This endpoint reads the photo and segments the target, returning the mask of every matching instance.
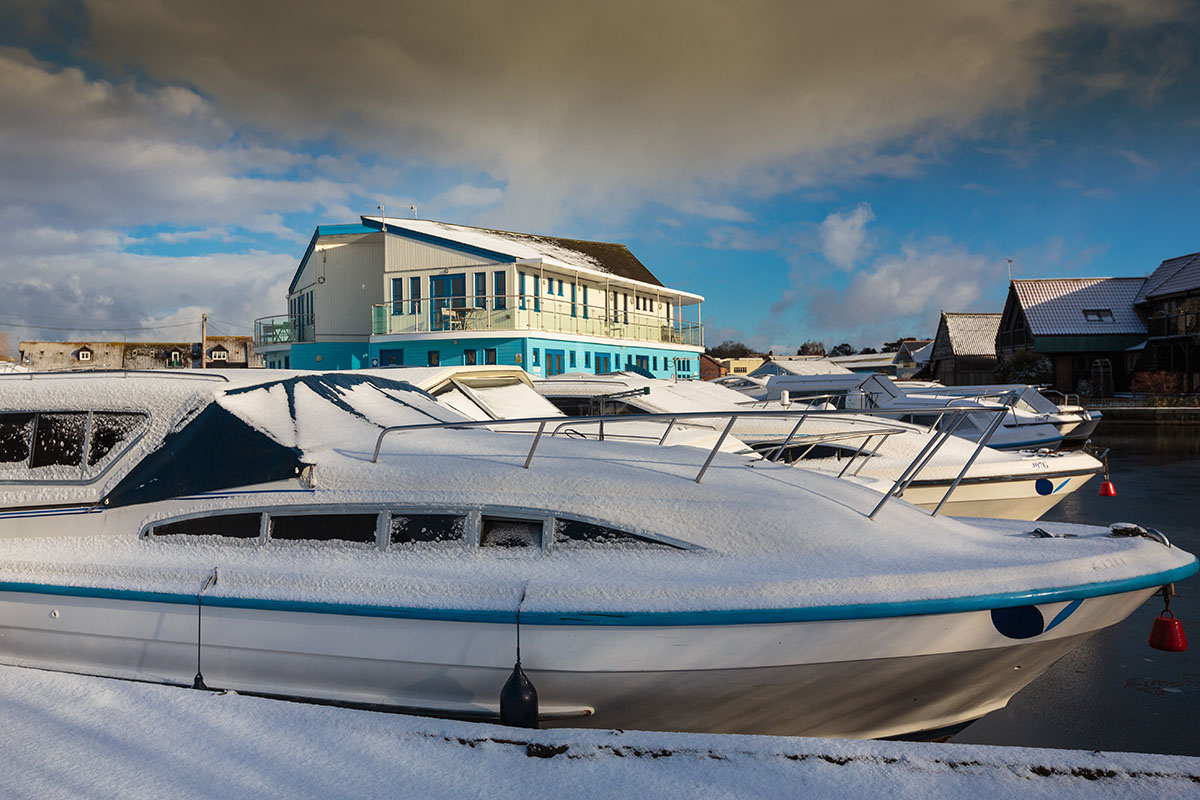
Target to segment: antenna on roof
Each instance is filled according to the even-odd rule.
[[[1008,279],[1011,284],[1012,279],[1011,272],[1011,264],[1013,263],[1013,259],[1009,258],[1006,258],[1007,265],[1008,271]]]
[[[414,204],[410,205],[410,209],[413,215],[413,219],[418,219],[417,210],[417,206],[414,202]]]
[[[380,203],[377,207],[381,212],[381,220],[383,225],[386,226],[386,215],[385,204]]]

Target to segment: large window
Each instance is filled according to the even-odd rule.
[[[474,304],[476,308],[486,308],[486,273],[482,272],[477,272],[474,276],[475,303]]]
[[[410,277],[410,313],[415,314],[421,313],[420,303],[421,295],[421,281],[420,277]]]
[[[502,310],[506,308],[506,273],[503,271],[495,271],[493,277],[494,310]]]
[[[403,278],[394,278],[391,280],[392,294],[392,315],[399,315],[403,313],[403,294],[402,290]]]

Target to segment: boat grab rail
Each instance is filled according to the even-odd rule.
[[[565,418],[561,416],[490,420],[468,420],[422,423],[387,427],[380,431],[371,458],[371,463],[377,463],[383,439],[392,433],[442,429],[450,430],[523,424],[538,424],[533,440],[522,467],[528,469],[548,424],[558,423],[551,432],[552,438],[568,426],[590,423],[655,421],[668,423],[668,428],[658,443],[662,444],[678,419],[728,419],[727,424],[711,449],[694,481],[700,482],[737,421],[744,418],[769,418],[799,416],[812,416],[837,417],[861,417],[860,413],[838,410],[791,409],[787,410],[748,410],[656,413],[614,416],[599,415]],[[1001,405],[985,408],[898,408],[876,409],[871,416],[901,416],[918,411],[939,416],[953,415],[937,434],[931,438],[895,481],[881,500],[867,516],[872,520],[892,497],[896,496],[909,484],[949,438],[967,415],[974,413],[994,414],[994,418],[979,438],[976,448],[930,515],[935,516],[948,500],[989,441],[1018,397],[1016,391],[1010,392]],[[906,428],[896,428],[889,431],[859,431],[857,435],[889,435],[905,432]],[[780,448],[780,453],[788,446],[800,427],[798,422]]]

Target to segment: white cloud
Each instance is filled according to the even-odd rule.
[[[820,232],[823,253],[828,261],[841,270],[852,270],[869,250],[870,245],[866,231],[866,225],[876,219],[869,203],[860,203],[853,211],[846,213],[832,213],[821,223]]]
[[[503,190],[493,187],[479,187],[468,184],[460,184],[439,195],[431,203],[436,208],[462,209],[467,208],[483,208],[498,205],[504,198]]]

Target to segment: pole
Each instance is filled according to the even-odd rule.
[[[202,313],[201,359],[202,365],[201,369],[207,369],[207,359],[206,342],[207,338],[206,333],[206,323],[207,315]]]

